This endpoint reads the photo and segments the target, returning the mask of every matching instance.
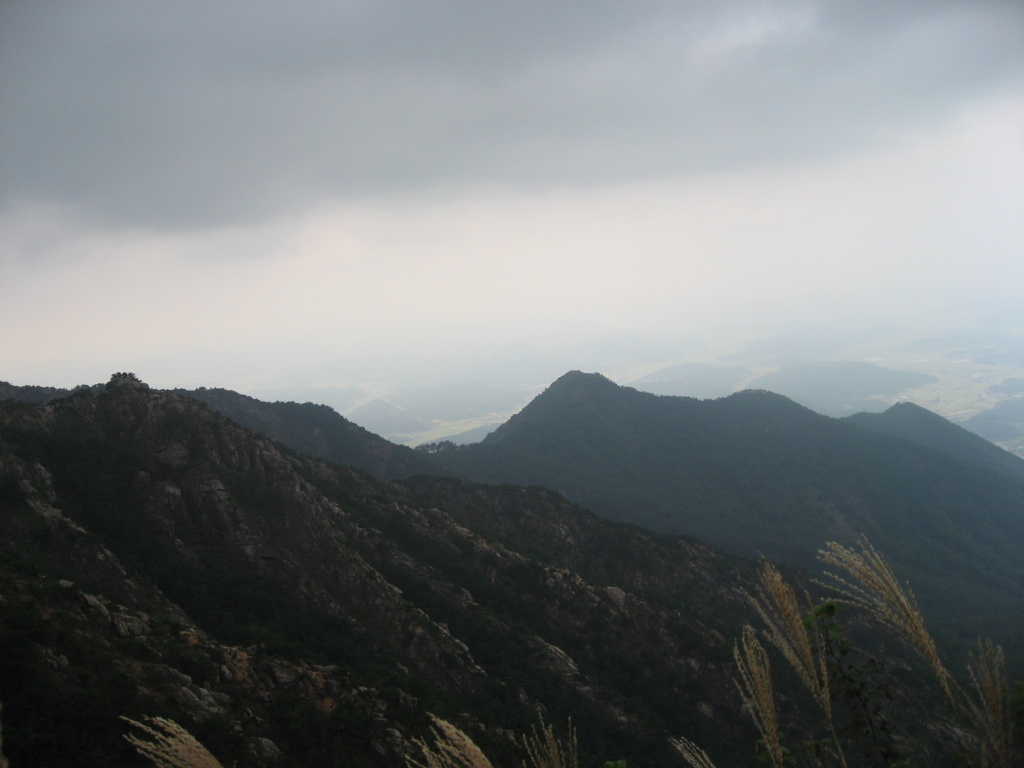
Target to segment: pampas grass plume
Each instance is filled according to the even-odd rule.
[[[159,768],[223,768],[220,762],[199,742],[186,730],[174,721],[162,717],[145,718],[145,723],[122,717],[125,722],[142,732],[145,738],[132,733],[125,734],[124,738],[135,747],[137,752],[148,759]]]

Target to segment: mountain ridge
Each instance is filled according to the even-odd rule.
[[[394,444],[347,419],[328,406],[305,402],[266,402],[223,388],[200,388],[191,390],[177,389],[175,393],[197,399],[252,431],[265,434],[301,453],[337,463],[356,467],[381,478],[395,478],[430,470],[433,466],[429,459],[407,447]]]
[[[927,409],[910,402],[896,403],[882,413],[861,413],[846,417],[846,421],[866,429],[901,438],[977,466],[997,471],[1019,481],[1024,481],[1024,459],[996,445],[974,433],[935,414]]]
[[[674,763],[666,736],[681,731],[720,745],[723,759],[754,742],[723,668],[744,604],[734,585],[748,582],[753,568],[691,541],[608,524],[543,489],[471,487],[440,478],[399,486],[359,471],[292,453],[193,400],[122,376],[96,395],[84,390],[48,404],[0,403],[0,613],[0,699],[4,703],[5,752],[16,765],[44,759],[51,764],[136,764],[120,737],[118,716],[164,715],[183,722],[228,764],[269,765],[289,756],[285,765],[325,765],[343,755],[346,764],[401,767],[427,729],[426,710],[448,717],[510,763],[521,759],[508,731],[527,731],[542,711],[554,722],[574,715],[590,759],[627,754],[654,766]],[[88,718],[73,715],[73,701],[89,702]],[[560,551],[577,552],[578,571]],[[540,560],[529,552],[548,548]]]
[[[522,761],[522,746],[510,736],[534,726],[539,713],[554,724],[571,715],[579,733],[582,765],[597,765],[613,755],[652,768],[679,764],[666,739],[681,733],[706,746],[721,768],[748,764],[755,736],[732,684],[731,642],[748,616],[754,565],[684,536],[669,536],[602,519],[547,488],[485,485],[422,475],[396,482],[294,452],[237,424],[196,399],[148,387],[131,374],[116,374],[103,389],[82,389],[46,404],[0,402],[0,700],[4,702],[5,747],[15,764],[138,765],[121,737],[119,717],[166,716],[184,724],[227,765],[403,767],[426,731],[428,711],[455,721],[503,765]],[[907,746],[929,765],[942,755],[922,726],[951,727],[926,711],[929,703],[913,684],[900,683],[894,716],[917,729]],[[793,735],[807,732],[812,702],[781,679],[783,727]],[[614,402],[621,394],[613,383],[582,375],[579,406],[591,406],[590,387]],[[751,413],[763,413],[764,402],[800,408],[755,391],[732,399]],[[811,586],[799,572],[790,572],[797,584]],[[758,427],[773,436],[770,419]]]
[[[648,394],[617,385],[598,375],[574,372],[559,379],[526,408],[481,443],[438,453],[433,457],[454,474],[467,480],[544,485],[603,516],[670,533],[689,534],[738,554],[765,557],[812,569],[820,542],[831,539],[851,544],[866,534],[915,585],[929,616],[946,633],[972,643],[964,626],[978,626],[1016,647],[1021,647],[1024,621],[1005,622],[1003,609],[1007,606],[1024,616],[1024,550],[1024,484],[991,465],[992,452],[982,451],[981,466],[963,461],[952,448],[944,452],[900,436],[884,434],[847,421],[820,415],[782,396],[764,391],[746,391],[709,401]],[[948,594],[962,597],[954,616],[948,610]],[[953,425],[938,432],[962,436]]]

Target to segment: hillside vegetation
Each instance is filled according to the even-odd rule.
[[[866,534],[914,585],[926,613],[947,640],[969,645],[974,631],[989,634],[1017,650],[1024,649],[1024,486],[1019,478],[1023,461],[999,449],[986,450],[950,424],[954,440],[932,421],[927,426],[938,439],[930,447],[918,430],[881,429],[876,420],[839,420],[819,415],[781,396],[761,391],[746,391],[716,400],[657,396],[622,387],[598,375],[575,372],[561,377],[522,411],[479,444],[436,452],[432,457],[452,473],[467,479],[548,486],[603,516],[667,533],[692,535],[737,554],[765,557],[811,570],[816,567],[815,556],[822,540],[852,543]],[[885,422],[891,425],[899,418],[891,413]]]
[[[583,768],[620,758],[642,768],[679,765],[678,738],[705,746],[718,768],[751,764],[759,735],[745,713],[751,705],[733,683],[738,671],[733,645],[751,618],[758,566],[684,536],[656,532],[594,515],[548,488],[484,484],[421,474],[398,482],[301,454],[239,425],[194,398],[151,389],[131,374],[116,374],[105,387],[83,388],[48,403],[0,403],[0,696],[4,709],[3,751],[18,766],[144,764],[123,736],[129,725],[161,716],[183,725],[225,765],[406,767],[421,756],[434,714],[472,737],[498,765],[519,765],[527,755],[520,735],[539,723],[576,723]],[[878,648],[871,656],[856,650],[857,668],[835,667],[841,679],[854,670],[873,691],[885,691],[885,714],[901,727],[892,748],[935,767],[955,764],[949,738],[961,732],[948,714],[933,710],[934,691],[924,686],[921,662],[901,660],[891,639],[855,611],[846,618],[850,642]],[[899,461],[977,472],[989,485],[1013,479],[895,437],[814,415],[779,397],[747,392],[739,415],[691,420],[706,441],[731,422],[734,436],[749,433],[755,447],[782,433],[797,447],[807,423],[818,436],[857,435],[868,450],[885,440]],[[647,414],[615,413],[624,391],[599,378],[574,373],[537,401],[556,445],[578,410],[596,415],[575,424],[580,429],[617,423],[616,438],[628,446],[655,425],[679,428],[656,405],[699,402],[652,396]],[[314,407],[269,407],[242,399],[241,403],[278,434],[303,436],[304,423],[320,446],[330,446],[330,424],[349,437],[352,455],[380,455],[381,441]],[[793,675],[776,679],[779,732],[796,744],[816,737],[815,699]],[[930,587],[958,589],[977,563],[948,559],[949,580]],[[984,519],[974,526],[951,521],[966,543],[988,530]],[[600,457],[610,450],[597,429],[580,440]],[[430,463],[473,454],[456,448],[416,458]],[[783,568],[799,589],[821,594],[802,572]],[[970,599],[991,599],[996,592],[980,581]],[[517,443],[514,429],[487,443]],[[838,721],[856,728],[853,710]],[[838,438],[832,448],[850,456]],[[581,477],[594,470],[580,461]]]
[[[744,605],[735,587],[751,577],[752,568],[695,542],[601,521],[549,491],[462,485],[453,481],[421,479],[406,486],[390,484],[353,469],[299,456],[234,424],[196,401],[117,376],[100,395],[82,391],[47,405],[7,402],[0,407],[0,699],[3,703],[5,752],[14,765],[135,765],[118,717],[168,716],[194,733],[227,765],[272,764],[279,751],[295,766],[358,765],[402,766],[433,712],[459,723],[491,750],[518,765],[520,750],[508,735],[529,729],[540,711],[557,720],[577,719],[591,765],[610,755],[627,756],[648,767],[674,763],[667,735],[685,730],[718,742],[727,765],[748,753],[755,737],[741,714],[726,668]]]

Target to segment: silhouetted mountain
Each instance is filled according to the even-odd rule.
[[[246,394],[259,400],[270,402],[292,402],[305,403],[310,402],[329,406],[338,412],[343,413],[367,397],[367,392],[355,385],[331,386],[292,385],[281,385],[274,387],[267,386],[246,389]]]
[[[467,430],[476,426],[490,426],[491,430],[503,421],[516,409],[522,406],[536,390],[525,392],[520,388],[498,387],[477,382],[448,381],[443,383],[401,386],[389,392],[386,396],[372,400],[347,411],[347,416],[357,423],[389,440],[402,443],[421,442],[432,432],[443,426],[449,432],[459,427],[452,422],[459,422]]]
[[[60,388],[40,386],[21,386],[13,385],[7,382],[0,382],[0,401],[11,399],[26,402],[44,403],[56,398],[66,396],[70,390]]]
[[[152,390],[130,374],[118,374],[98,393],[84,388],[48,404],[0,403],[0,698],[4,706],[4,749],[14,765],[141,766],[122,737],[121,716],[162,715],[184,723],[228,766],[404,766],[432,711],[460,725],[501,765],[519,765],[524,754],[512,734],[530,730],[540,714],[556,725],[571,716],[579,733],[582,766],[594,766],[611,757],[654,768],[680,764],[666,737],[683,734],[708,748],[720,768],[749,764],[756,738],[733,683],[732,641],[750,610],[741,590],[750,589],[753,564],[718,553],[690,538],[663,535],[600,519],[546,488],[492,487],[425,475],[394,484],[353,469],[299,455],[251,432],[192,397]],[[538,402],[548,422],[574,407],[600,414],[635,395],[599,377],[572,374],[556,382]],[[899,689],[894,711],[910,727],[914,757],[931,766],[940,755],[927,728],[948,731],[950,723],[932,715],[909,679]],[[779,679],[781,728],[794,739],[804,738],[812,705],[805,692]],[[774,395],[737,398],[746,432],[767,401],[783,426],[810,413]],[[497,442],[519,440],[534,416],[526,412]],[[653,410],[637,423],[637,431],[649,429]],[[843,426],[858,435],[879,438],[857,427]],[[618,437],[635,434],[621,424]]]
[[[743,366],[713,366],[696,363],[687,363],[664,368],[630,383],[636,389],[654,394],[693,397],[704,399],[721,397],[731,393],[742,379],[751,372]]]
[[[427,458],[407,447],[393,444],[344,418],[328,406],[309,403],[280,402],[268,403],[229,390],[200,388],[196,390],[174,390],[178,394],[196,398],[250,430],[264,434],[301,453],[338,463],[353,466],[380,477],[401,477],[429,470],[433,465]]]
[[[479,442],[501,425],[499,424],[489,424],[482,426],[473,428],[451,436],[447,439],[456,444],[467,444]]]
[[[820,541],[850,542],[866,534],[913,584],[930,618],[947,634],[969,642],[975,632],[989,633],[1021,649],[1024,622],[1024,485],[1007,476],[1001,461],[983,468],[927,447],[815,413],[777,394],[748,390],[714,401],[656,396],[621,387],[599,375],[574,372],[560,378],[526,408],[480,443],[433,454],[455,474],[468,479],[548,486],[604,516],[664,532],[690,534],[739,554],[758,555],[812,569]]]
[[[882,413],[860,413],[846,418],[846,422],[877,432],[903,438],[973,465],[1000,472],[1020,482],[1024,482],[1024,460],[960,426],[956,425],[924,408],[911,403],[898,403]]]
[[[374,399],[350,411],[349,415],[375,434],[388,435],[391,440],[404,440],[409,436],[429,429],[435,426],[433,422],[412,413],[407,412],[399,406],[381,399]]]
[[[0,403],[0,699],[3,703],[4,748],[13,765],[140,765],[120,736],[118,716],[165,715],[185,724],[228,765],[270,765],[282,751],[289,766],[351,765],[401,767],[433,711],[459,724],[506,765],[523,759],[510,733],[528,731],[541,711],[555,724],[574,717],[586,766],[620,756],[648,766],[677,765],[666,736],[686,733],[716,751],[724,767],[751,753],[756,735],[745,719],[726,666],[745,606],[737,589],[748,582],[752,567],[693,542],[603,521],[543,489],[470,487],[451,480],[421,478],[404,486],[385,483],[357,470],[299,456],[239,426],[192,397],[155,391],[126,374],[95,395],[83,390],[47,405]],[[791,710],[786,720],[798,728],[802,714]]]

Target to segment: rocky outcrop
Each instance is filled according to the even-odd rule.
[[[741,602],[723,580],[744,578],[745,567],[690,542],[602,522],[547,491],[475,486],[427,478],[396,486],[348,467],[294,454],[224,418],[195,400],[124,378],[97,394],[81,391],[46,405],[7,404],[0,408],[0,609],[6,620],[22,615],[32,631],[3,635],[0,642],[32,670],[41,686],[11,684],[16,735],[47,720],[41,690],[101,698],[112,725],[86,724],[114,755],[121,749],[116,716],[168,715],[196,731],[227,764],[271,765],[285,758],[314,766],[335,753],[386,767],[403,765],[430,711],[455,719],[483,742],[514,756],[516,748],[507,735],[543,713],[553,722],[572,715],[583,740],[614,756],[643,753],[671,763],[666,735],[686,732],[688,721],[712,721],[724,744],[750,740],[725,666]],[[40,714],[19,721],[18,711]]]

